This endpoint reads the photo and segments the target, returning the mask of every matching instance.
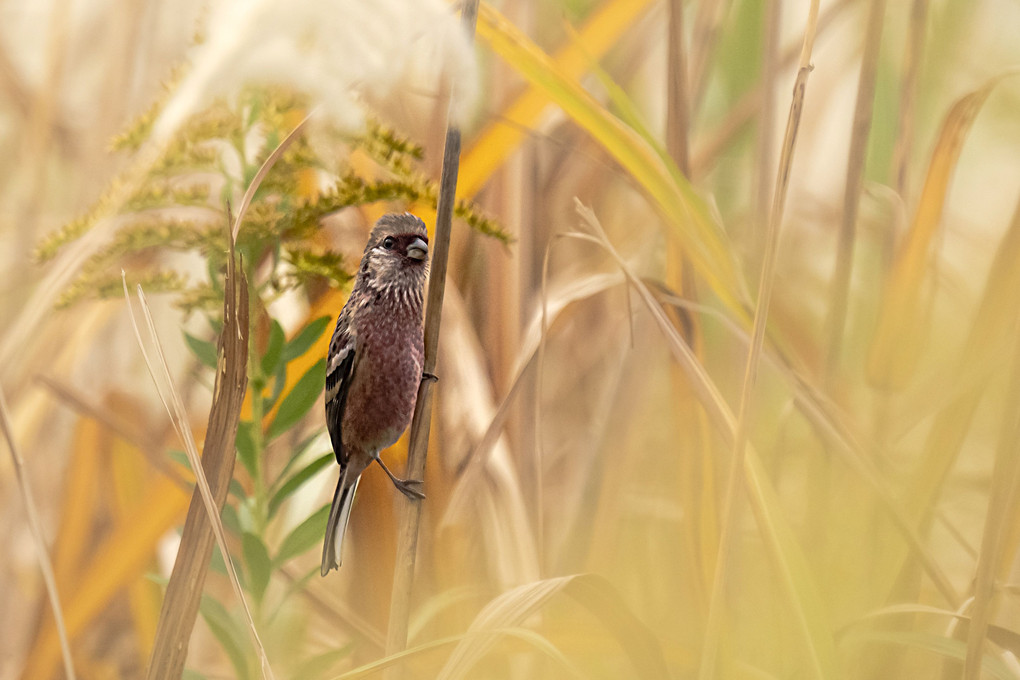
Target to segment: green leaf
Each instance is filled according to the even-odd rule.
[[[335,460],[335,455],[331,452],[315,459],[288,479],[271,498],[268,505],[268,516],[272,518],[282,503],[308,480],[325,467]]]
[[[309,435],[294,448],[295,453],[289,457],[284,466],[277,475],[275,480],[271,483],[270,492],[272,495],[277,490],[290,470],[300,461],[309,448],[320,435],[321,431]]]
[[[271,396],[264,401],[264,408],[267,412],[276,404],[286,384],[286,363],[280,362],[273,380],[273,391]]]
[[[326,362],[324,357],[310,368],[299,380],[290,392],[284,397],[276,416],[268,431],[268,438],[272,439],[280,435],[301,419],[318,399],[324,387],[324,381]]]
[[[192,471],[191,468],[190,462],[186,453],[181,450],[174,449],[169,451],[168,452],[168,456],[175,462],[181,465],[189,471]]]
[[[246,500],[247,495],[243,487],[237,479],[231,479],[229,485],[228,490],[229,494],[240,500]]]
[[[278,321],[274,319],[271,322],[268,345],[261,361],[261,368],[263,376],[269,376],[275,374],[278,367],[284,346],[285,336],[284,329]]]
[[[310,322],[291,340],[286,345],[283,351],[283,361],[288,362],[304,354],[308,351],[323,334],[331,321],[331,317],[327,316],[323,316]]]
[[[273,562],[274,566],[279,567],[291,559],[307,551],[323,538],[330,505],[326,504],[296,527],[286,536]]]
[[[252,434],[253,423],[249,421],[239,421],[235,442],[235,446],[238,453],[238,457],[248,473],[253,477],[255,476],[255,459],[256,455],[254,441]]]
[[[236,677],[240,679],[250,678],[247,657],[245,653],[244,634],[240,628],[221,603],[208,595],[203,595],[200,604],[200,611],[206,623],[225,651],[234,668]]]
[[[182,680],[208,680],[207,677],[199,672],[189,668],[185,668],[182,674]]]
[[[249,589],[257,600],[261,600],[269,583],[272,570],[271,561],[266,546],[258,536],[245,531],[242,535],[242,551],[247,571],[249,575]]]
[[[215,343],[199,339],[184,331],[185,340],[191,351],[202,364],[215,370],[217,363],[217,347]]]
[[[232,505],[226,504],[221,511],[221,519],[224,526],[228,531],[235,535],[241,534],[241,526],[237,511]]]

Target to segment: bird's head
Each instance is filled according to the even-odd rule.
[[[371,280],[374,288],[387,288],[391,286],[422,288],[428,271],[428,237],[425,224],[421,219],[409,213],[391,213],[380,218],[370,234],[362,260],[359,276]]]

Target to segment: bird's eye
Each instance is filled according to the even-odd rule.
[[[395,243],[395,239],[391,236],[387,236],[384,240],[382,244],[384,248],[388,250],[392,249]]]

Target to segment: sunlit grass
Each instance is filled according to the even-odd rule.
[[[667,142],[666,33],[668,3],[599,0],[592,2],[482,4],[477,40],[480,96],[463,126],[460,205],[452,236],[419,540],[404,652],[386,655],[400,503],[385,477],[369,470],[360,487],[342,571],[318,578],[319,516],[335,481],[315,373],[369,225],[384,211],[414,209],[433,226],[449,82],[418,82],[397,56],[350,65],[376,79],[354,100],[373,116],[368,134],[341,131],[329,115],[300,130],[237,230],[253,293],[248,392],[241,409],[234,480],[222,515],[228,549],[276,678],[380,677],[511,678],[1020,677],[1020,611],[1015,583],[1020,490],[1020,223],[1015,26],[1020,19],[1012,3],[838,1],[822,3],[796,145],[787,163],[779,155],[810,3],[781,3],[782,21],[770,29],[765,2],[683,2],[691,178]],[[9,214],[0,377],[50,552],[78,678],[137,678],[153,665],[160,601],[179,542],[193,478],[145,372],[121,302],[102,301],[104,278],[123,266],[147,287],[157,332],[197,438],[209,420],[226,240],[219,241],[228,196],[236,207],[262,161],[316,103],[337,104],[320,90],[331,78],[318,51],[290,83],[300,96],[247,94],[244,107],[191,97],[185,70],[160,87],[190,39],[197,7],[159,5],[149,20],[117,18],[107,43],[82,44],[90,26],[76,18],[20,17],[47,52],[11,33],[0,39],[0,56],[15,55],[13,77],[0,82],[11,102],[60,102],[46,126],[16,107],[0,112],[0,144],[31,153],[0,168]],[[13,633],[0,641],[0,679],[59,677],[62,658],[13,469],[0,457],[7,559],[0,561],[0,603]],[[186,659],[188,678],[261,677],[260,667],[218,549],[211,561]],[[778,235],[774,275],[759,282],[777,170],[788,169],[789,194],[771,221]],[[104,92],[116,120],[95,122],[80,88]],[[145,152],[167,103],[174,103],[170,145]],[[66,51],[63,75],[40,80],[28,65]],[[460,46],[429,53],[449,65],[467,53]],[[112,64],[107,87],[87,64]],[[280,32],[342,1],[280,23]],[[403,440],[384,456],[402,470]],[[123,132],[120,153],[97,142]],[[853,135],[854,115],[870,117],[870,128]],[[75,304],[59,311],[51,305],[70,290]],[[299,49],[272,74],[285,77]],[[222,72],[250,76],[252,62]],[[874,66],[874,92],[859,70]]]

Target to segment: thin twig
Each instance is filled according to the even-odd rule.
[[[175,466],[155,453],[157,438],[148,437],[116,414],[103,409],[93,404],[79,391],[48,376],[38,374],[35,379],[82,417],[91,418],[113,433],[139,450],[150,464],[186,491],[190,491],[191,485]]]
[[[60,642],[66,678],[72,680],[76,678],[73,666],[70,647],[52,565],[43,534],[42,524],[40,520],[29,480],[24,469],[24,463],[15,441],[3,389],[0,387],[0,425],[9,448],[18,483],[21,489],[26,512],[35,544],[44,581],[46,587]]]
[[[461,145],[461,133],[456,124],[449,124],[445,144],[435,227],[424,333],[425,339],[424,372],[434,374],[436,362],[447,266]],[[399,653],[406,648],[412,589],[422,511],[421,501],[405,498],[401,504],[396,558],[388,626],[386,651],[388,655]],[[407,463],[407,477],[413,479],[424,479],[431,416],[434,380],[423,380],[419,387],[410,432]],[[473,41],[478,12],[478,0],[466,0],[462,10],[462,25]],[[448,109],[448,120],[458,95],[458,89],[455,82],[451,87]],[[396,664],[387,673],[387,677],[398,678],[402,675],[402,664]]]
[[[737,505],[743,480],[748,441],[748,424],[752,403],[752,393],[757,378],[774,280],[773,274],[780,227],[783,216],[793,157],[808,75],[812,68],[810,60],[817,27],[819,0],[812,0],[805,28],[804,36],[777,176],[759,284],[759,294],[754,316],[750,347],[747,358],[733,444],[733,453],[722,517],[722,529],[710,604],[707,628],[703,645],[699,675],[700,680],[710,680],[716,676],[716,665],[722,628],[723,600],[727,576],[729,556],[735,540],[738,510]]]

